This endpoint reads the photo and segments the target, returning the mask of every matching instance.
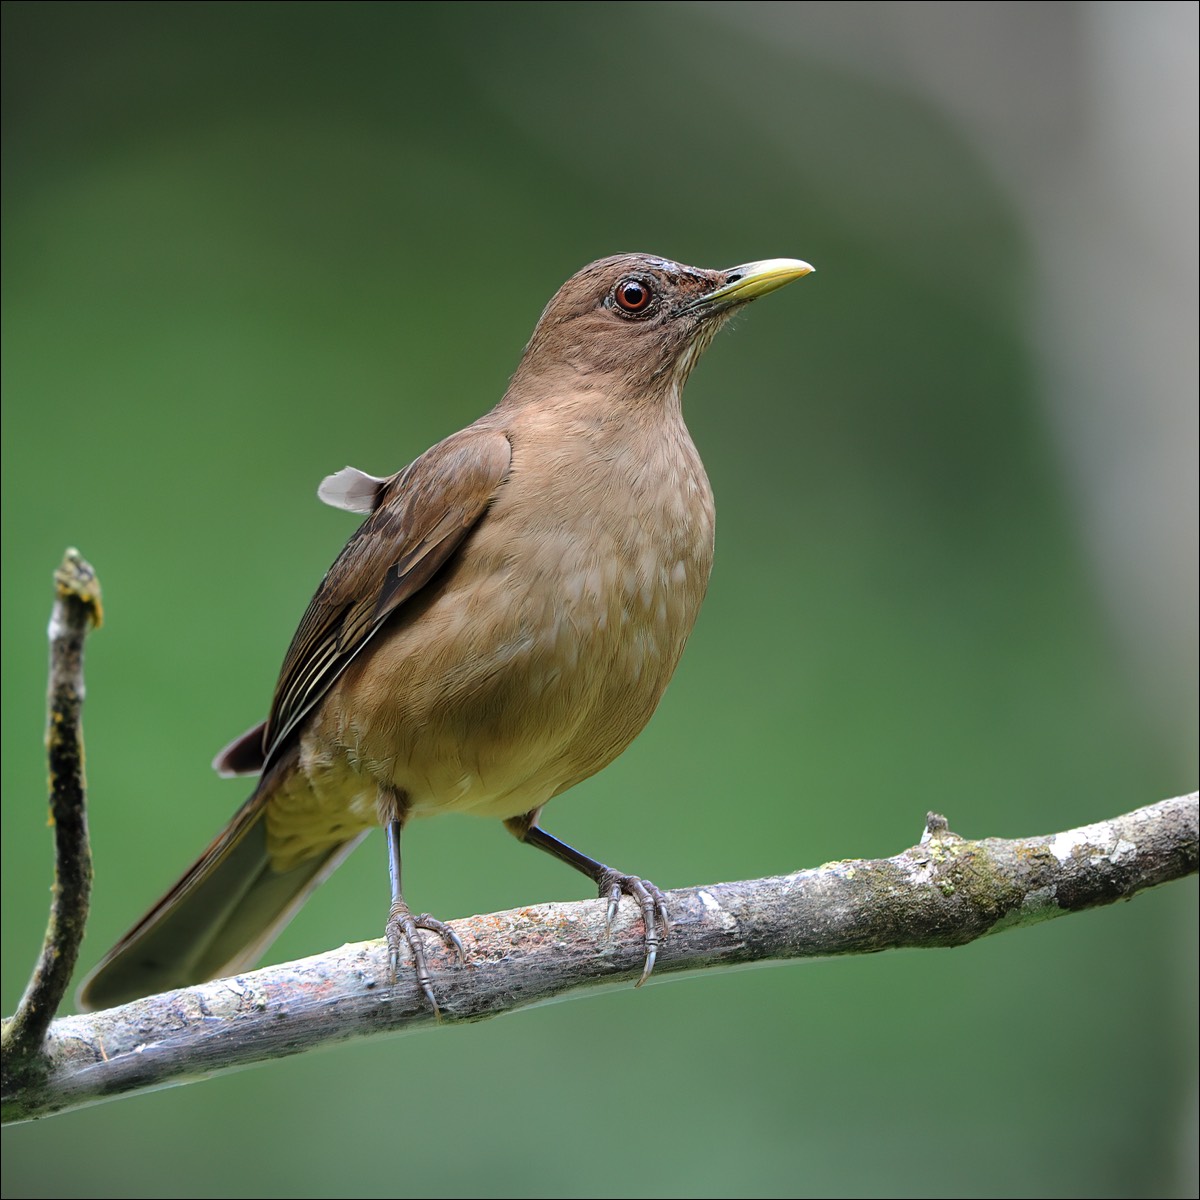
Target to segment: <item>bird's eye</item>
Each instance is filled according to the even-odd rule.
[[[652,292],[648,284],[638,279],[631,278],[621,281],[617,286],[614,293],[615,301],[620,308],[629,313],[638,313],[644,311],[650,304],[652,297]]]

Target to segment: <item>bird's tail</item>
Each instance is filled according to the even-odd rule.
[[[272,868],[267,851],[264,796],[259,790],[250,798],[197,861],[104,958],[82,983],[76,999],[83,1011],[107,1008],[147,995],[193,984],[250,967],[284,927],[313,890],[336,868],[364,834],[337,845],[285,872]]]

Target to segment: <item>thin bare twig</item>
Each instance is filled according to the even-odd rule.
[[[14,1016],[3,1025],[4,1084],[31,1071],[38,1073],[46,1033],[62,1000],[74,970],[87,919],[93,867],[87,828],[81,714],[84,697],[83,654],[87,634],[102,621],[99,583],[91,566],[73,549],[68,549],[55,575],[56,596],[48,631],[50,646],[47,743],[50,792],[50,819],[55,831],[55,870],[50,916],[40,956]]]

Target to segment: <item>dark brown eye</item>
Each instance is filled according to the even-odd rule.
[[[615,290],[614,297],[619,307],[628,312],[635,313],[643,311],[649,304],[652,298],[652,293],[648,285],[639,279],[626,279],[618,284]]]

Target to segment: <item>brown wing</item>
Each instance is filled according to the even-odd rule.
[[[327,574],[302,619],[285,658],[264,737],[267,767],[297,726],[391,614],[430,580],[483,516],[510,468],[511,447],[505,435],[494,430],[470,427],[436,445],[387,483],[379,504],[347,544]]]

